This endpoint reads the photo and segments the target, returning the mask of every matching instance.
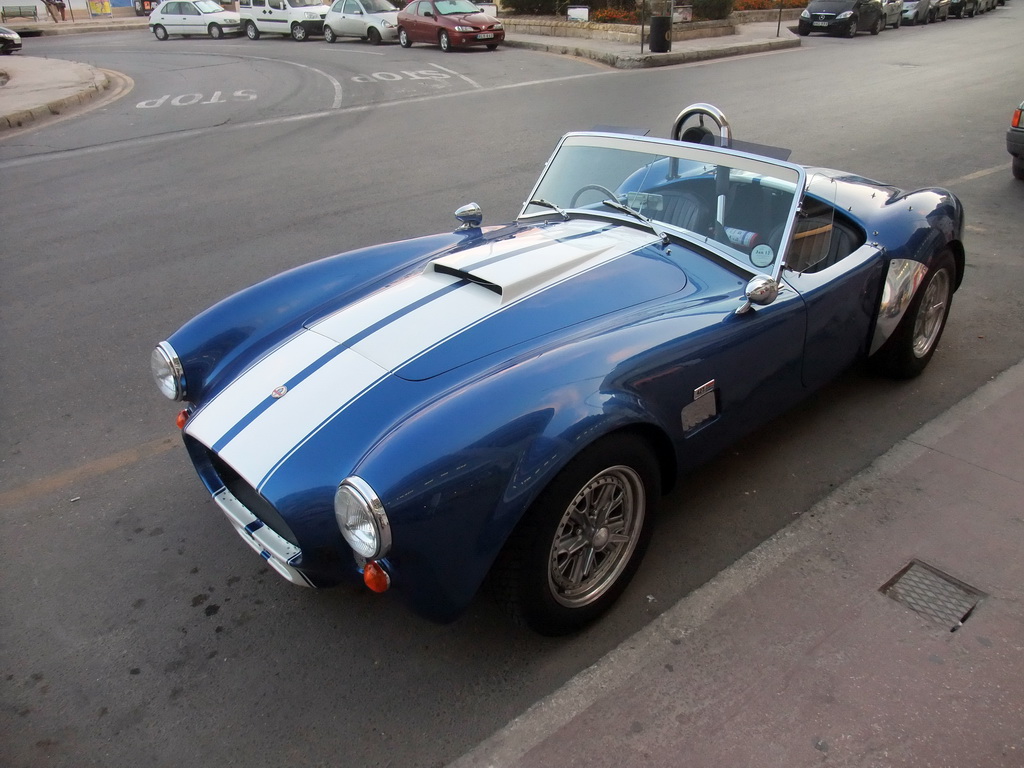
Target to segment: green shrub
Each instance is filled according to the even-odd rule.
[[[733,10],[733,0],[693,0],[693,20],[716,20],[725,19],[729,17]]]
[[[508,11],[514,14],[535,15],[556,15],[560,11],[563,16],[565,13],[565,1],[559,2],[557,0],[502,0],[502,6],[503,10]]]

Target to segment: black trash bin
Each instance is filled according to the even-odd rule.
[[[649,48],[651,52],[670,52],[672,40],[672,16],[652,16],[650,19],[650,27]]]

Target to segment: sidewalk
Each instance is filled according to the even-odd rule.
[[[54,23],[49,18],[36,22],[14,19],[5,25],[23,34],[23,52],[0,58],[0,136],[5,129],[22,127],[68,110],[100,95],[111,86],[111,74],[86,65],[63,60],[32,57],[34,34],[43,36],[133,30],[148,34],[148,19],[143,17],[117,17]],[[505,45],[591,59],[618,68],[628,69],[665,66],[695,61],[798,47],[801,40],[785,26],[772,21],[740,24],[735,35],[673,42],[673,51],[662,53],[640,53],[639,46],[609,41],[515,33],[506,38]]]
[[[690,768],[795,768],[823,766],[1019,768],[1024,765],[1024,439],[1020,426],[1024,405],[1024,361],[900,443],[796,521],[677,604],[649,626],[454,763],[451,768],[686,766]],[[881,592],[911,561],[921,561],[953,577],[950,581],[916,565],[886,595]]]

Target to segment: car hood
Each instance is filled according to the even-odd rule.
[[[330,314],[308,321],[304,328],[336,345],[352,350],[381,369],[411,381],[432,378],[471,361],[683,289],[687,285],[686,273],[665,259],[657,237],[645,230],[600,221],[575,220],[544,226],[516,227],[509,233],[477,238],[433,257],[423,269]]]

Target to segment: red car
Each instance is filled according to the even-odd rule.
[[[442,51],[449,52],[452,48],[485,45],[490,50],[495,50],[504,39],[504,32],[501,22],[495,18],[481,12],[480,8],[468,0],[415,0],[398,13],[399,41],[402,47],[408,48],[415,42],[438,44]]]

